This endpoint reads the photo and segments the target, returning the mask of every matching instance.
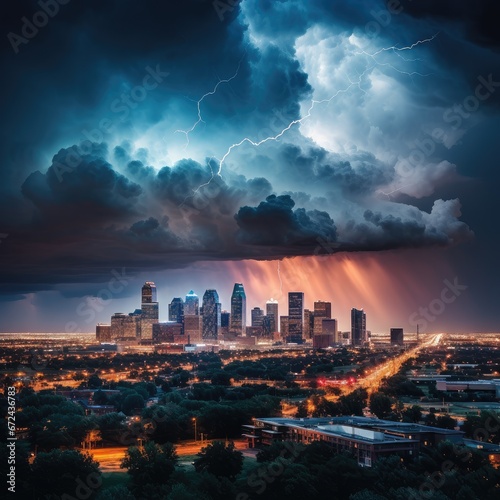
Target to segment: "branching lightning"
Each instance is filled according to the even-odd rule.
[[[184,148],[186,150],[190,142],[189,138],[189,134],[195,130],[197,126],[201,123],[205,123],[202,116],[201,107],[201,103],[209,96],[213,95],[217,92],[218,88],[221,84],[229,83],[237,77],[240,69],[241,63],[241,59],[236,71],[230,78],[224,79],[220,79],[216,84],[212,90],[206,93],[196,102],[197,106],[197,114],[198,118],[195,122],[189,129],[185,130],[179,129],[174,132],[179,133],[183,133],[186,137],[186,142]]]
[[[357,81],[353,81],[348,75],[349,85],[343,88],[338,90],[328,98],[319,100],[313,99],[305,115],[300,118],[293,120],[278,133],[273,136],[269,136],[259,141],[255,141],[248,137],[245,137],[238,142],[231,145],[218,162],[218,168],[215,174],[211,165],[212,175],[208,181],[194,189],[192,195],[186,198],[193,196],[202,188],[210,183],[216,175],[221,177],[223,165],[230,154],[245,143],[258,147],[268,142],[278,140],[295,125],[301,124],[310,117],[314,109],[321,104],[328,104],[341,94],[349,92],[351,88],[356,87],[361,91],[365,93],[367,92],[361,87],[362,79],[367,73],[376,67],[387,66],[400,73],[408,76],[411,78],[416,75],[424,77],[430,75],[420,73],[416,71],[410,72],[401,70],[386,62],[381,62],[376,59],[376,56],[384,52],[392,52],[402,59],[406,62],[411,62],[419,59],[408,59],[399,54],[400,52],[411,51],[420,45],[432,42],[440,33],[436,33],[432,37],[417,41],[409,46],[399,47],[396,46],[384,47],[372,53],[364,51],[353,52],[356,55],[364,55],[372,59],[374,63],[372,66],[366,68],[358,77]],[[198,111],[198,119],[192,127],[188,130],[178,130],[186,135],[187,141],[186,147],[189,143],[189,133],[193,131],[199,123],[203,121],[200,107],[201,103],[207,96],[212,95],[216,92],[219,85],[223,83],[229,82],[237,76],[240,66],[232,77],[226,80],[220,80],[211,92],[206,93],[197,103]],[[387,196],[403,188],[403,186],[391,192],[383,194]]]

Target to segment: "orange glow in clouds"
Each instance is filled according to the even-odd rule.
[[[305,307],[312,310],[314,301],[320,300],[332,302],[332,317],[339,319],[339,330],[346,331],[350,329],[350,311],[352,307],[363,308],[367,315],[367,329],[377,332],[388,332],[389,328],[399,326],[410,332],[416,329],[410,325],[407,318],[421,307],[426,307],[431,299],[439,295],[444,279],[451,278],[455,275],[443,255],[433,251],[408,251],[369,253],[342,253],[321,257],[297,257],[276,261],[249,261],[224,263],[227,272],[233,280],[244,284],[247,296],[247,314],[254,306],[265,308],[265,302],[272,297],[279,301],[279,315],[288,314],[287,295],[289,291],[303,291],[305,295]]]

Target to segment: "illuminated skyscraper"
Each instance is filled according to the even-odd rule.
[[[358,310],[354,308],[351,311],[351,344],[354,346],[362,346],[367,339],[366,336],[366,315],[363,310],[364,309]]]
[[[209,289],[204,292],[202,303],[202,336],[203,340],[217,340],[221,324],[221,305],[219,301],[219,297],[217,291],[213,289]]]
[[[314,326],[313,330],[314,335],[322,333],[322,319],[331,319],[331,302],[317,301],[314,304]]]
[[[288,297],[288,312],[289,310],[288,318],[289,342],[295,342],[299,343],[302,342],[303,330],[303,316],[304,292],[289,292]]]
[[[159,305],[157,301],[157,291],[154,282],[147,281],[142,287],[141,300],[141,340],[152,341],[152,326],[154,323],[158,323],[159,317]]]
[[[262,309],[258,307],[256,307],[252,309],[251,314],[251,326],[254,327],[261,327],[262,325],[264,315]]]
[[[266,314],[270,319],[270,329],[272,333],[277,332],[279,327],[278,305],[278,301],[272,298],[266,302]]]
[[[181,298],[174,298],[169,305],[169,321],[174,321],[178,323],[182,323],[184,315],[184,303]]]
[[[186,296],[185,300],[184,309],[184,314],[189,315],[198,315],[199,313],[199,301],[198,297],[194,292],[192,289]]]
[[[246,297],[243,285],[240,283],[235,283],[231,299],[230,333],[241,336],[246,333]]]
[[[305,339],[311,339],[314,331],[315,334],[314,329],[314,325],[315,317],[313,312],[308,309],[304,309],[303,335]]]

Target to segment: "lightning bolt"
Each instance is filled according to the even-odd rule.
[[[174,132],[184,134],[186,138],[186,142],[184,148],[186,150],[190,142],[189,138],[189,134],[195,130],[197,126],[201,123],[205,123],[202,116],[201,107],[202,102],[208,97],[214,95],[217,91],[220,85],[231,82],[233,80],[237,77],[240,69],[242,60],[244,56],[240,59],[236,72],[230,77],[225,79],[220,79],[216,84],[212,90],[206,93],[196,102],[197,106],[197,114],[198,118],[195,122],[189,129],[185,130],[179,129]]]
[[[399,52],[410,51],[420,45],[432,42],[439,34],[439,32],[428,38],[418,41],[408,46],[400,47],[394,46],[384,47],[374,52],[370,53],[363,50],[355,52],[353,53],[357,55],[365,55],[373,59],[377,66],[386,66],[401,74],[404,74],[411,77],[411,78],[416,75],[424,77],[432,75],[431,73],[425,74],[416,71],[410,72],[403,71],[395,67],[389,63],[383,63],[377,60],[376,56],[386,52],[391,52],[393,53],[406,62],[413,62],[422,60],[420,59],[408,59],[402,56]]]
[[[193,194],[187,197],[185,201],[190,197],[194,196],[201,188],[209,184],[215,176],[221,177],[222,170],[224,163],[233,151],[246,143],[255,147],[259,147],[267,142],[279,140],[282,136],[294,126],[302,123],[309,118],[316,107],[323,104],[328,104],[341,94],[346,93],[355,86],[360,90],[365,93],[367,92],[361,88],[362,79],[365,74],[378,66],[387,66],[400,73],[408,76],[413,79],[413,75],[428,76],[431,74],[422,74],[416,71],[410,72],[403,71],[395,67],[389,63],[383,63],[377,60],[376,56],[384,52],[392,52],[407,62],[412,60],[407,59],[400,55],[399,52],[410,51],[420,45],[432,42],[438,36],[439,32],[430,37],[416,42],[408,46],[400,47],[394,46],[384,47],[372,53],[361,51],[354,52],[355,55],[365,55],[369,57],[374,61],[374,65],[365,69],[362,73],[358,75],[358,81],[353,81],[348,75],[349,84],[344,88],[338,90],[328,98],[319,100],[313,99],[305,115],[300,118],[293,120],[278,133],[276,135],[267,137],[259,141],[255,141],[248,137],[245,137],[238,142],[231,145],[226,151],[219,161],[218,169],[215,174],[212,167],[209,162],[212,173],[211,178],[205,183],[193,190]],[[225,81],[220,81],[215,87],[213,91],[206,94],[198,101],[198,120],[188,131],[178,131],[186,134],[187,139],[189,139],[189,133],[202,121],[200,105],[204,98],[216,92],[218,86]],[[236,77],[239,71],[237,71],[228,81]],[[382,193],[388,196],[392,193]],[[211,160],[217,160],[217,158],[212,157]]]

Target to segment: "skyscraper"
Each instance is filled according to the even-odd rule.
[[[272,298],[266,302],[266,314],[270,319],[271,325],[270,323],[270,328],[272,333],[277,332],[279,327],[278,323],[279,319],[278,312],[278,301]]]
[[[219,297],[217,291],[213,289],[209,289],[204,292],[202,303],[203,314],[202,323],[202,336],[203,340],[217,340],[221,324],[221,305],[219,301]]]
[[[148,282],[143,285],[141,293],[141,340],[152,341],[152,326],[154,323],[158,323],[159,317],[159,305],[157,301],[157,290],[154,282]]]
[[[230,314],[229,312],[225,310],[221,312],[221,322],[220,335],[228,335],[230,330]]]
[[[404,346],[404,332],[403,328],[391,328],[390,331],[390,340],[392,345],[395,345]]]
[[[314,331],[314,322],[315,320],[314,313],[308,309],[304,309],[303,335],[305,339],[311,339]]]
[[[251,311],[251,326],[254,327],[260,327],[262,326],[264,314],[262,309],[258,307],[254,307]]]
[[[314,335],[322,333],[322,319],[331,319],[331,302],[317,301],[314,304]]]
[[[192,289],[186,296],[185,300],[184,309],[184,314],[189,315],[198,315],[199,313],[199,301],[198,297],[194,292]]]
[[[231,299],[230,333],[240,336],[246,333],[246,297],[243,285],[240,283],[235,283]]]
[[[358,310],[354,308],[351,311],[351,344],[354,346],[361,346],[366,340],[366,315],[363,310],[364,309]]]
[[[289,342],[295,342],[299,343],[302,342],[303,330],[303,316],[304,292],[289,292],[288,297],[288,307],[289,315],[288,313],[289,323],[288,327],[289,331]]]
[[[178,323],[182,323],[184,315],[184,303],[181,298],[177,297],[178,298],[173,298],[169,306],[169,321],[174,321]]]

